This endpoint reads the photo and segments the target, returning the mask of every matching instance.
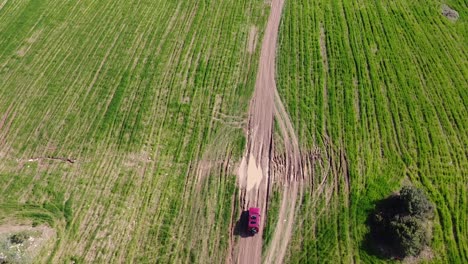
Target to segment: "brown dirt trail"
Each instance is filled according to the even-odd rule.
[[[283,260],[292,231],[297,198],[301,191],[303,172],[299,144],[289,117],[282,103],[276,88],[275,75],[276,66],[275,61],[279,27],[284,0],[272,0],[270,14],[263,40],[254,94],[250,104],[247,137],[247,147],[238,172],[241,192],[240,197],[242,210],[246,211],[250,207],[260,207],[262,211],[261,216],[265,216],[269,187],[272,175],[276,174],[278,181],[284,184],[283,195],[279,216],[279,220],[275,228],[272,241],[265,255],[265,263],[279,263]],[[253,237],[241,238],[233,252],[233,260],[237,263],[262,263],[262,238],[263,232],[262,227],[258,234]],[[276,171],[270,171],[270,167],[273,147],[273,123],[275,117],[278,122],[286,151],[285,158],[286,169],[280,172]],[[261,228],[265,223],[265,217],[261,217]]]

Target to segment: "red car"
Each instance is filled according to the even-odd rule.
[[[249,211],[248,228],[248,232],[253,235],[254,235],[259,232],[260,218],[260,208],[250,208]]]

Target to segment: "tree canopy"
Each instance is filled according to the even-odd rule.
[[[433,216],[434,212],[434,206],[423,191],[414,187],[407,186],[402,188],[398,194],[391,195],[385,199],[378,202],[376,208],[371,214],[369,218],[370,232],[369,241],[373,250],[383,257],[396,257],[400,258],[408,256],[417,256],[430,243],[430,220]]]
[[[421,218],[428,218],[432,217],[433,213],[433,206],[423,191],[414,187],[406,186],[401,189],[400,194],[400,199],[403,203],[407,212],[411,215]]]

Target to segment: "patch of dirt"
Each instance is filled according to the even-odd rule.
[[[4,113],[0,119],[0,146],[4,145],[6,140],[6,136],[7,136],[13,121],[16,115],[16,113],[11,114],[11,106],[7,109],[6,113]]]
[[[0,5],[0,10],[2,10],[4,6],[5,6],[8,1],[9,0],[5,0],[1,2]]]
[[[454,22],[458,20],[459,19],[459,15],[457,11],[448,6],[449,5],[443,4],[441,10],[443,16],[447,17],[450,21]]]
[[[139,168],[151,162],[152,162],[152,158],[150,154],[149,153],[145,151],[140,151],[142,152],[129,153],[123,161],[123,165],[128,168]]]
[[[249,31],[249,36],[247,44],[248,44],[247,49],[250,54],[252,54],[255,52],[257,41],[257,31],[258,31],[256,26],[251,26],[250,33]]]
[[[247,162],[247,157],[244,156],[241,163],[238,174],[239,174],[239,179],[241,188],[245,188],[249,193],[253,188],[258,189],[263,178],[263,171],[261,167],[257,162],[254,156],[251,154],[249,159]]]
[[[0,262],[5,261],[10,261],[7,263],[32,263],[37,261],[37,257],[41,250],[47,248],[55,238],[56,234],[55,230],[45,225],[33,227],[29,225],[18,225],[4,224],[0,226]],[[19,237],[22,239],[14,239]]]
[[[191,100],[192,99],[188,96],[185,96],[179,101],[183,104],[189,104]]]
[[[25,41],[29,44],[33,44],[38,39],[42,32],[42,30],[37,30]]]
[[[16,53],[18,57],[24,57],[24,56],[29,49],[28,47],[24,46],[20,48]]]
[[[320,51],[324,67],[325,71],[327,72],[329,71],[328,60],[327,50],[326,37],[325,29],[321,23],[320,26]]]
[[[26,40],[26,44],[21,47],[16,53],[19,58],[24,57],[31,47],[32,44],[36,42],[37,38],[38,39],[42,32],[42,30],[37,30],[27,39]]]
[[[420,254],[420,255],[416,257],[412,256],[407,257],[403,259],[402,263],[407,264],[414,264],[422,262],[429,262],[434,258],[434,254],[429,246],[423,249],[423,250]]]
[[[376,54],[379,50],[377,45],[376,43],[372,43],[370,46],[370,51],[371,49],[372,54]]]

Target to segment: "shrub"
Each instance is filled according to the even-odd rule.
[[[422,251],[429,241],[428,234],[424,225],[422,221],[418,218],[411,216],[404,216],[395,221],[390,221],[390,231],[393,232],[394,242],[397,248],[396,251],[400,253],[400,255],[405,256],[416,256]]]
[[[25,232],[19,232],[21,233],[12,234],[14,235],[10,236],[10,242],[13,244],[21,244],[23,243],[31,237]]]
[[[370,233],[368,237],[368,244],[372,250],[382,257],[399,258],[409,256],[417,256],[429,244],[430,236],[428,221],[433,217],[434,207],[422,190],[412,187],[403,187],[398,195],[393,195],[385,199],[378,202],[376,208],[369,217]]]
[[[433,215],[433,206],[423,191],[414,187],[406,186],[401,189],[400,194],[400,198],[404,204],[406,211],[410,214],[417,217],[422,218],[431,218]]]

